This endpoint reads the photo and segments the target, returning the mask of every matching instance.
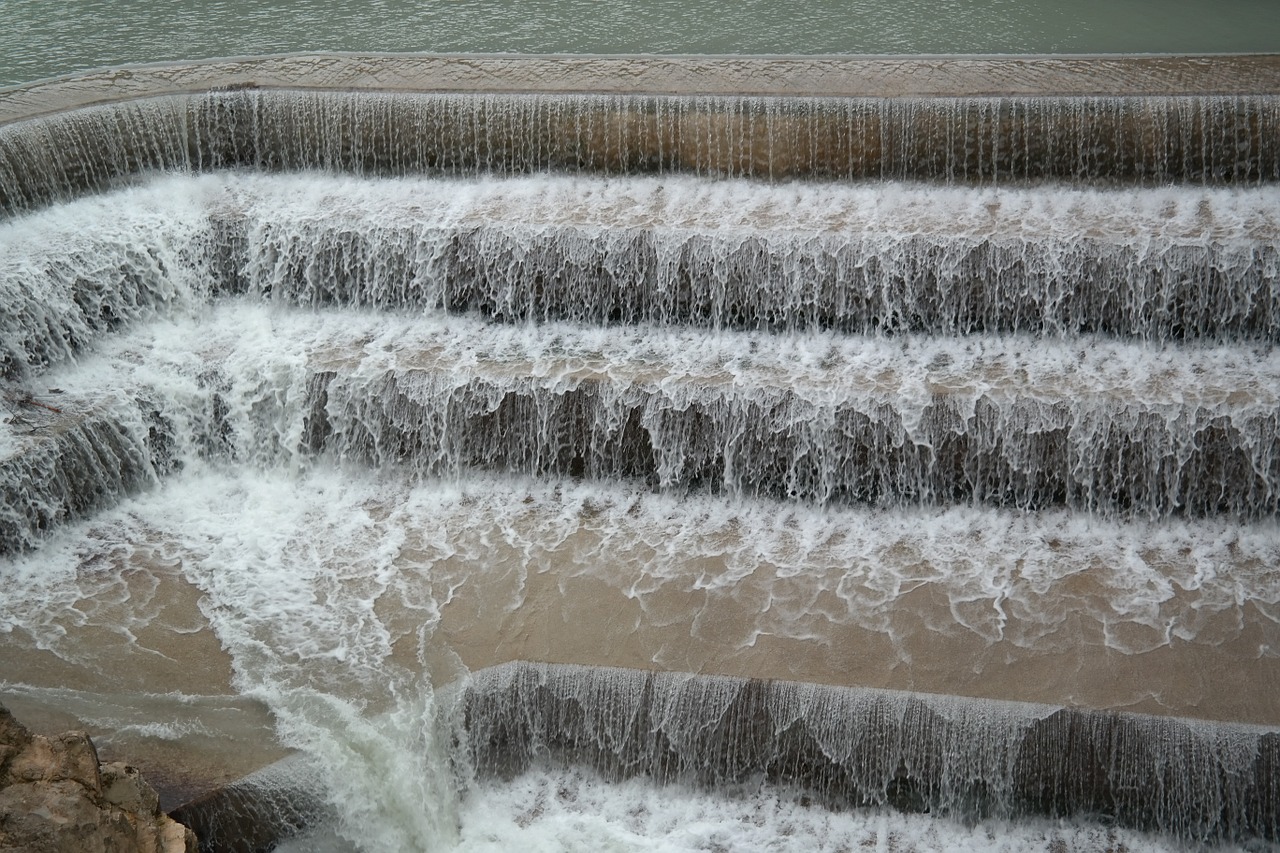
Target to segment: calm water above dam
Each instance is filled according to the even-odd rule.
[[[182,0],[158,5],[140,0],[5,0],[0,3],[0,86],[77,70],[129,63],[312,50],[447,52],[723,54],[1208,53],[1280,51],[1280,17],[1266,0],[1165,0],[937,0],[753,0],[730,4],[706,0],[464,0],[453,2],[418,0],[303,0],[291,3],[238,0]]]

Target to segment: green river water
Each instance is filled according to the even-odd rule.
[[[86,69],[129,63],[311,50],[558,53],[757,54],[1172,53],[1266,52],[1280,51],[1280,15],[1267,0],[898,0],[817,0],[717,2],[713,0],[303,0],[287,3],[238,0],[176,0],[161,4],[136,0],[0,0],[0,86]]]

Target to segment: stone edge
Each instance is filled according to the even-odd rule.
[[[717,95],[862,97],[1280,95],[1280,54],[1107,56],[977,57],[549,56],[310,53],[129,66],[91,71],[0,89],[0,126],[68,110],[135,99],[242,88],[355,91],[360,92]]]

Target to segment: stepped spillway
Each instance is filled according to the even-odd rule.
[[[1267,58],[1106,61],[740,61],[702,79],[704,60],[338,58],[245,60],[55,81],[0,93],[0,348],[0,564],[5,695],[50,716],[59,706],[157,761],[178,746],[218,782],[295,749],[303,755],[187,810],[226,849],[311,824],[367,850],[486,844],[482,803],[518,803],[509,776],[580,793],[630,775],[737,796],[795,797],[851,811],[825,838],[857,838],[868,807],[995,821],[1015,840],[1035,815],[1080,819],[1078,832],[1023,845],[1262,844],[1280,836],[1274,787],[1280,528],[1277,80]],[[1097,840],[1096,817],[1147,834]],[[1017,71],[1038,83],[1029,94],[998,94]],[[898,840],[950,830],[899,824]],[[1117,95],[1106,81],[1127,68],[1132,86]]]
[[[494,180],[315,181],[212,176],[85,202],[21,221],[8,236],[12,250],[2,261],[7,287],[0,366],[8,375],[66,358],[100,332],[173,303],[189,304],[221,294],[250,292],[288,303],[475,312],[506,322],[556,320],[613,325],[635,323],[778,331],[830,330],[854,333],[1040,334],[1058,339],[1087,332],[1140,340],[1275,341],[1280,331],[1277,192],[1269,186],[1244,190],[1168,188],[1132,191],[1049,188],[975,191],[909,185],[741,185],[683,178],[610,180],[565,177]]]
[[[3,523],[14,548],[53,522],[95,506],[94,494],[119,496],[194,454],[264,464],[324,453],[433,476],[458,476],[469,470],[643,482],[665,491],[700,491],[882,506],[965,504],[1024,509],[1077,508],[1102,517],[1220,516],[1243,521],[1271,517],[1279,488],[1276,423],[1280,362],[1224,345],[1177,352],[1103,340],[1050,342],[1019,338],[859,338],[630,327],[622,330],[564,324],[496,325],[464,317],[434,319],[373,313],[280,311],[241,299],[186,322],[153,324],[140,334],[118,334],[81,368],[45,375],[60,388],[59,413],[35,412],[9,442],[23,445],[3,465],[12,495]]]

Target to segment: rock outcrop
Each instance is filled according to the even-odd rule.
[[[51,738],[29,732],[4,707],[0,705],[0,851],[32,853],[195,853],[197,846],[193,832],[160,812],[158,794],[143,780],[137,770],[122,763],[99,764],[97,750],[84,732],[70,732]]]

